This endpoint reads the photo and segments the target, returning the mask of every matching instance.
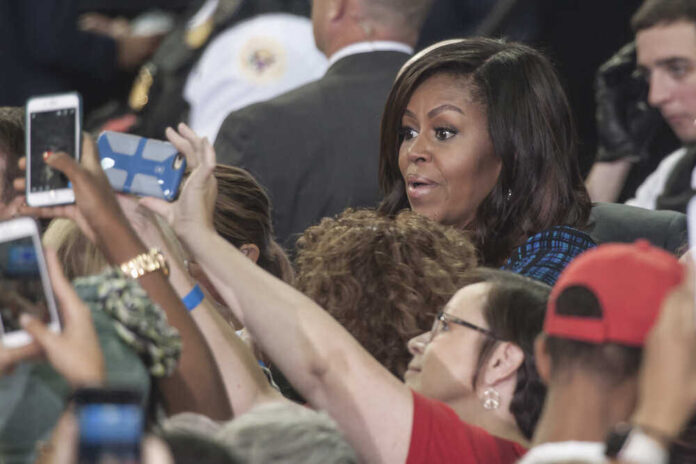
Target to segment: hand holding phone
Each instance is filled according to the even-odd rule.
[[[48,166],[45,162],[46,158],[57,152],[64,152],[75,159],[79,159],[81,134],[81,99],[78,93],[68,93],[33,97],[26,102],[26,202],[32,206],[43,206],[72,203],[75,199],[74,194],[67,178],[61,173]]]
[[[60,331],[60,323],[44,258],[37,223],[29,218],[18,218],[0,223],[0,332],[3,346],[14,347],[30,344],[31,338],[20,326],[20,316],[28,314],[39,320],[54,332]]]
[[[49,362],[68,382],[73,388],[99,385],[103,383],[105,376],[104,360],[97,334],[92,321],[91,311],[77,294],[63,273],[55,251],[46,250],[46,259],[50,277],[63,314],[63,331],[58,334],[35,317],[24,315],[20,320],[22,327],[41,348]]]
[[[19,218],[0,223],[0,268],[3,286],[12,290],[12,297],[3,296],[0,308],[3,350],[0,359],[0,367],[7,367],[33,356],[43,353],[56,370],[73,386],[101,384],[104,376],[104,362],[89,308],[82,302],[63,273],[54,251],[48,249],[44,260],[37,224],[31,218]],[[53,296],[54,288],[64,316],[63,333],[60,332],[61,325]]]
[[[110,244],[109,237],[113,238],[118,231],[118,225],[124,225],[126,221],[121,212],[117,201],[109,182],[100,165],[93,140],[88,135],[84,135],[82,141],[82,154],[80,163],[67,154],[61,152],[53,154],[46,159],[45,163],[52,168],[66,176],[71,182],[76,204],[45,207],[23,206],[19,208],[19,214],[35,217],[46,218],[62,217],[74,220],[86,236],[93,242],[99,244],[97,234],[101,232],[102,238],[107,240],[106,244]],[[27,160],[23,157],[19,162],[20,169],[26,166]],[[24,178],[15,182],[16,188],[20,188]]]
[[[99,135],[97,142],[102,166],[113,188],[118,191],[143,196],[151,196],[171,201],[176,198],[186,167],[185,159],[171,143],[117,132],[106,131]]]

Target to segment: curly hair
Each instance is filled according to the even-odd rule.
[[[406,347],[409,339],[430,329],[435,314],[461,286],[461,277],[477,264],[475,249],[465,233],[454,228],[441,225],[409,211],[401,212],[393,218],[385,217],[372,210],[356,210],[348,209],[335,218],[325,218],[317,225],[307,229],[297,243],[296,271],[296,287],[323,307],[345,327],[372,355],[395,375],[402,378],[411,357]]]

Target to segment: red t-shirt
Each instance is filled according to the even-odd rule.
[[[451,408],[441,402],[423,397],[413,391],[414,405],[413,423],[407,464],[434,463],[481,464],[514,464],[527,450],[514,442],[495,437],[483,429],[463,422]]]

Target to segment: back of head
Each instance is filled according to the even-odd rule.
[[[362,5],[367,16],[375,22],[382,24],[393,30],[400,31],[409,31],[411,34],[416,33],[416,39],[425,20],[430,10],[433,0],[363,0]]]
[[[668,24],[680,21],[685,21],[692,22],[696,27],[696,3],[691,0],[646,0],[637,11],[632,18],[631,25],[635,33],[662,24]]]
[[[235,246],[240,247],[244,244],[255,244],[259,249],[258,265],[282,280],[291,283],[293,279],[293,274],[290,262],[282,249],[274,239],[271,215],[271,204],[267,194],[258,182],[246,171],[240,168],[224,165],[216,165],[214,172],[218,185],[218,195],[216,201],[214,215],[214,227],[220,235]]]
[[[509,408],[525,438],[531,439],[540,415],[546,393],[546,389],[537,372],[533,347],[535,338],[541,333],[550,290],[549,286],[538,281],[508,271],[480,268],[470,272],[467,278],[472,282],[488,282],[491,287],[483,310],[483,314],[489,330],[502,340],[511,342],[520,347],[526,357],[517,372],[517,381],[514,394]],[[477,365],[477,373],[474,379],[474,386],[483,367],[493,352],[498,341],[487,337],[482,344]]]
[[[409,339],[431,328],[434,315],[463,284],[462,279],[466,271],[476,266],[475,250],[466,236],[454,228],[443,226],[409,211],[402,212],[393,219],[382,216],[372,210],[348,210],[335,218],[324,218],[320,224],[307,229],[297,243],[297,278],[296,287],[328,311],[379,361],[395,375],[401,378],[411,357],[406,347]]]
[[[215,437],[233,451],[245,464],[349,464],[358,462],[354,451],[342,436],[333,420],[326,414],[287,401],[267,403],[257,406],[247,413],[226,424]]]
[[[161,434],[161,438],[166,442],[172,455],[174,464],[235,464],[248,462],[237,458],[235,454],[222,443],[209,436],[203,434],[182,432],[183,431],[174,431]]]
[[[13,179],[19,175],[17,164],[19,157],[23,156],[25,151],[25,132],[24,109],[20,107],[0,107],[0,173],[2,177],[0,188],[0,201],[5,203],[12,199],[16,194],[12,185]]]
[[[551,359],[551,381],[563,382],[579,370],[586,374],[592,374],[599,381],[608,386],[615,386],[635,377],[640,364],[643,344],[658,315],[662,301],[670,291],[680,283],[683,277],[683,268],[672,255],[643,241],[633,244],[605,244],[585,253],[572,262],[561,275],[552,292],[544,324],[544,331],[547,336],[547,349]]]
[[[588,220],[591,205],[580,174],[576,150],[576,137],[573,119],[565,93],[550,61],[539,52],[523,44],[485,38],[446,40],[427,48],[415,56],[401,69],[388,98],[381,126],[380,167],[380,185],[386,196],[379,210],[391,214],[409,206],[405,191],[405,185],[398,166],[398,153],[402,140],[401,121],[410,99],[416,89],[430,77],[440,74],[445,74],[460,78],[474,100],[486,109],[489,135],[496,154],[503,164],[496,184],[478,208],[475,219],[469,228],[486,264],[499,266],[515,247],[523,243],[527,237],[555,225],[584,226]]]

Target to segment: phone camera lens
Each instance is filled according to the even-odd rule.
[[[184,157],[181,153],[177,153],[177,154],[174,159],[173,164],[173,168],[176,170],[180,169],[183,164],[185,158]]]

